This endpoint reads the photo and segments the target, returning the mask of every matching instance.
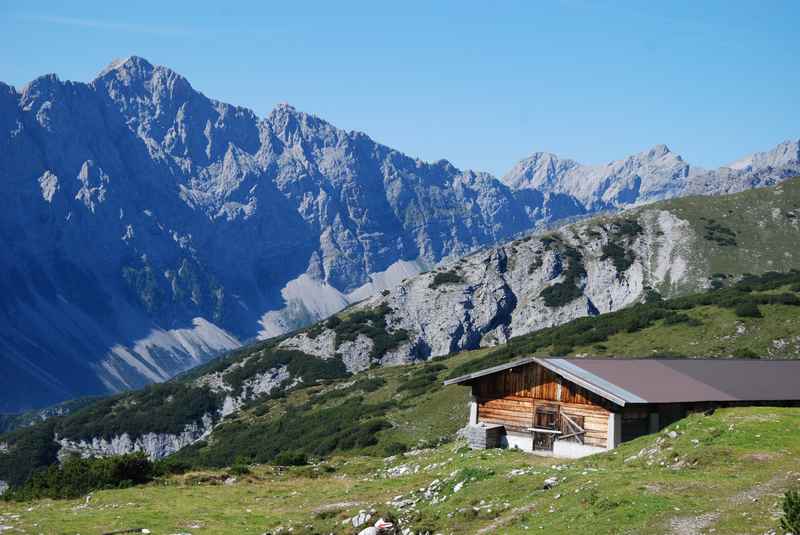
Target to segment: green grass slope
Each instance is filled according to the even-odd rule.
[[[800,479],[800,409],[759,407],[720,410],[709,416],[697,414],[676,423],[659,434],[639,438],[611,452],[568,463],[508,450],[469,451],[460,441],[391,457],[338,456],[315,466],[284,468],[253,466],[249,474],[232,477],[226,470],[208,470],[167,477],[134,489],[97,491],[88,499],[3,504],[0,508],[0,523],[28,533],[99,533],[143,527],[154,533],[276,533],[280,527],[293,533],[357,533],[348,520],[363,510],[398,520],[411,530],[459,534],[544,532],[558,534],[682,534],[686,533],[761,534],[777,527],[783,493]],[[544,480],[555,477],[559,484],[545,491]]]
[[[800,271],[747,278],[717,290],[668,300],[652,298],[650,302],[609,314],[579,320],[510,340],[510,344],[438,358],[424,364],[374,369],[341,379],[324,377],[284,394],[252,400],[240,411],[228,416],[206,439],[171,456],[165,464],[219,468],[243,462],[269,463],[288,451],[317,459],[340,453],[365,454],[381,456],[406,449],[437,444],[451,439],[466,420],[466,389],[440,386],[443,379],[530,354],[561,354],[636,357],[658,355],[796,357],[800,343]],[[201,414],[217,401],[206,390],[187,388],[190,381],[186,378],[135,393],[111,398],[64,416],[1,436],[8,450],[0,454],[0,479],[19,485],[37,468],[56,462],[57,447],[52,436],[112,433],[134,425],[138,430],[179,428],[186,415]],[[758,316],[736,314],[742,302],[754,306]]]
[[[703,237],[694,247],[692,263],[705,268],[709,274],[722,273],[762,273],[768,271],[787,271],[798,265],[798,252],[792,252],[788,244],[800,244],[800,178],[793,178],[773,187],[755,189],[736,194],[716,197],[688,197],[666,201],[645,207],[639,210],[661,209],[689,222],[696,235]]]

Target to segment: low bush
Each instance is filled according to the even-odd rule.
[[[298,351],[269,348],[261,351],[250,358],[242,365],[231,369],[224,376],[226,383],[232,387],[234,393],[238,394],[242,392],[245,382],[249,379],[275,368],[286,366],[289,373],[293,378],[302,377],[304,385],[313,384],[320,380],[333,379],[346,377],[348,373],[343,362],[338,359],[321,359]]]
[[[602,253],[601,260],[611,260],[617,272],[618,277],[634,264],[634,255],[627,249],[614,242],[609,242],[602,246]]]
[[[321,457],[336,452],[369,447],[378,442],[376,433],[391,426],[383,417],[390,408],[396,406],[394,402],[367,404],[361,396],[352,396],[333,406],[318,409],[312,404],[292,408],[281,416],[267,422],[235,420],[223,423],[216,429],[214,442],[188,446],[174,455],[176,459],[198,467],[223,467],[238,463],[286,463],[286,458],[278,456],[290,451],[293,455],[303,454],[309,457]]]
[[[674,313],[676,314],[671,314],[665,317],[663,321],[664,325],[672,325],[684,323],[688,323],[692,318],[686,314],[680,313]]]
[[[286,451],[279,454],[274,458],[273,463],[278,466],[303,466],[308,464],[308,457],[306,453],[291,451]]]
[[[545,303],[548,307],[559,307],[568,304],[582,295],[582,289],[580,288],[581,280],[586,274],[582,254],[578,250],[565,245],[561,255],[566,262],[566,267],[563,273],[563,281],[545,288],[540,294]]]
[[[248,465],[243,463],[241,464],[235,464],[231,466],[228,470],[228,474],[235,476],[241,476],[249,474],[251,471]]]
[[[428,287],[431,289],[435,289],[442,285],[451,284],[458,284],[464,282],[464,278],[454,271],[444,271],[436,273],[433,280]]]
[[[733,353],[733,357],[738,358],[757,359],[761,357],[757,354],[752,350],[748,348],[737,348]]]
[[[759,308],[754,302],[750,301],[744,301],[736,305],[734,309],[735,313],[738,317],[759,318],[763,317],[763,316]]]
[[[407,397],[414,397],[428,393],[438,386],[438,373],[448,368],[441,364],[428,364],[411,373],[410,376],[397,387],[397,393],[401,392],[406,393]]]
[[[704,228],[705,232],[704,237],[706,240],[714,242],[721,246],[737,246],[736,236],[736,232],[712,219],[700,218],[706,222]]]
[[[90,458],[70,457],[61,464],[55,464],[37,472],[23,485],[12,489],[2,496],[10,500],[28,500],[44,498],[60,499],[75,498],[94,490],[127,487],[148,482],[154,475],[154,466],[144,453],[139,452],[130,454],[105,458]]]
[[[409,333],[402,328],[389,332],[385,317],[393,311],[388,304],[382,303],[378,308],[358,310],[343,318],[333,317],[326,324],[329,328],[334,330],[336,334],[335,346],[338,348],[343,342],[356,340],[360,334],[372,339],[373,344],[369,358],[380,358],[383,354],[396,348],[409,339]]]
[[[56,423],[55,432],[63,437],[79,440],[100,437],[108,439],[126,433],[133,439],[150,432],[157,433],[174,434],[182,432],[187,424],[199,423],[206,414],[215,414],[222,403],[221,397],[214,393],[209,388],[174,382],[151,385],[132,395],[118,395],[103,399],[87,407],[66,416]]]
[[[383,455],[387,457],[398,455],[404,453],[408,450],[408,446],[402,443],[396,442],[390,442],[383,447]]]
[[[791,489],[786,492],[784,497],[782,506],[783,512],[780,522],[780,526],[785,532],[789,533],[800,534],[800,489]]]

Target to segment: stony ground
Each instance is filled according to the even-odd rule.
[[[158,481],[144,487],[96,492],[78,500],[0,503],[0,530],[4,533],[64,533],[88,535],[142,527],[154,534],[279,533],[355,533],[381,516],[394,518],[407,531],[439,533],[525,533],[529,532],[619,534],[764,534],[776,529],[782,495],[789,486],[800,485],[800,410],[783,408],[724,409],[710,416],[693,415],[659,434],[641,438],[608,453],[569,463],[512,451],[471,451],[458,441],[393,457],[340,457],[313,466],[285,468],[255,465],[249,475],[234,476],[224,471],[195,472]]]

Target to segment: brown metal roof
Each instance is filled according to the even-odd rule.
[[[451,380],[447,384],[467,382],[478,377],[495,373],[508,368],[535,362],[572,381],[577,383],[618,404],[732,401],[789,401],[800,400],[800,360],[716,359],[645,359],[537,358],[533,357],[495,367]]]
[[[601,376],[606,380],[644,399],[649,403],[688,402],[693,401],[767,401],[800,400],[800,360],[714,359],[576,359],[568,361],[590,373]]]

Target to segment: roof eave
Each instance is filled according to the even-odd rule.
[[[622,407],[629,403],[628,401],[612,393],[561,368],[550,363],[545,359],[534,357],[531,359],[538,364],[566,379]]]
[[[527,357],[518,360],[488,368],[454,378],[446,380],[442,383],[446,386],[453,384],[460,384],[479,378],[522,365],[528,364],[535,361],[537,357]]]

